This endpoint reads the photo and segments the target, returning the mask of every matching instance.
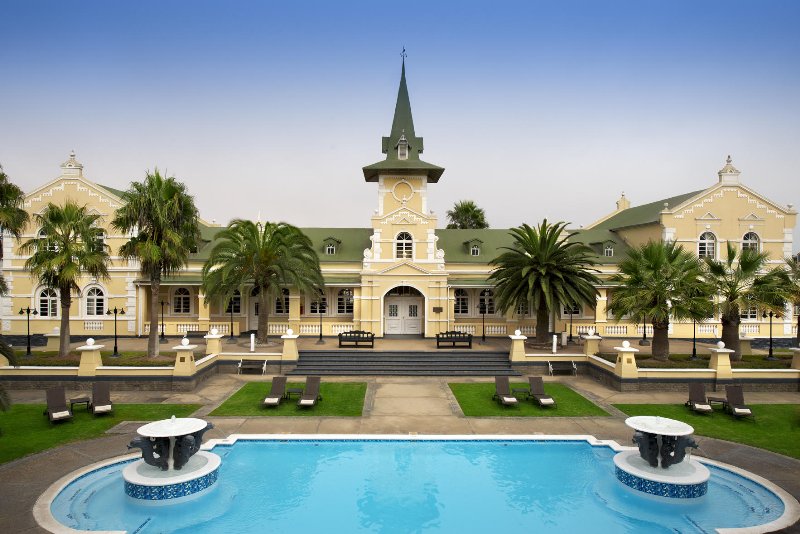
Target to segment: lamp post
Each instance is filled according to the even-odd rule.
[[[229,300],[230,322],[230,335],[227,341],[229,345],[236,343],[236,339],[234,335],[234,330],[233,307],[233,301],[234,297],[232,295]]]
[[[570,327],[568,339],[568,343],[573,343],[573,316],[574,306],[571,305],[569,310],[570,320]]]
[[[641,340],[637,343],[641,346],[649,346],[650,344],[651,343],[647,340],[646,329],[647,325],[646,320],[646,316],[643,316],[642,320],[643,330],[643,336]]]
[[[481,344],[485,343],[486,339],[485,332],[485,315],[487,310],[486,309],[486,304],[485,302],[481,302],[478,306],[479,310],[479,313],[481,313],[482,319],[482,329]]]
[[[27,317],[27,345],[26,356],[31,356],[31,344],[30,321],[30,316],[31,314],[35,316],[38,315],[38,311],[34,308],[33,310],[29,307],[19,309],[19,315],[25,314]]]
[[[771,361],[779,359],[773,356],[773,339],[772,322],[773,316],[780,319],[780,314],[777,314],[772,311],[762,313],[762,318],[766,318],[769,317],[769,345],[768,356],[764,359]]]
[[[168,303],[162,300],[160,303],[161,309],[161,328],[160,343],[166,343],[167,339],[165,335],[164,312],[164,306]]]
[[[693,318],[693,335],[692,344],[693,342],[692,354],[690,358],[692,360],[696,360],[698,359],[697,355],[696,346],[696,319]]]
[[[117,315],[120,314],[120,315],[125,313],[124,308],[120,308],[114,307],[112,311],[112,309],[107,310],[107,315],[114,315],[114,348],[111,357],[119,357],[120,355],[118,352],[118,342],[117,319]]]
[[[323,304],[323,297],[321,292],[318,292],[315,299],[311,302],[316,306],[316,310],[319,317],[319,335],[318,339],[315,344],[320,345],[324,344],[323,335],[323,310],[322,312]]]

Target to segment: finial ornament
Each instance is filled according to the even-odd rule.
[[[728,155],[726,159],[726,163],[731,165],[732,161],[731,155]]]
[[[403,61],[407,56],[406,50],[404,46],[401,53],[401,57],[403,58]]]

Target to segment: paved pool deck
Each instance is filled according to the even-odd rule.
[[[611,405],[617,403],[683,403],[687,394],[678,392],[620,392],[610,389],[587,377],[546,377],[546,379],[565,383],[609,412],[612,417],[557,417],[537,418],[495,417],[477,418],[464,416],[447,385],[447,381],[493,381],[485,378],[407,377],[324,377],[324,381],[366,381],[368,385],[363,414],[359,417],[208,417],[209,413],[247,382],[266,380],[263,376],[222,374],[212,376],[191,392],[151,391],[113,391],[114,402],[181,403],[197,403],[203,406],[193,415],[211,420],[216,427],[206,434],[205,438],[222,438],[235,433],[300,434],[435,434],[453,435],[544,434],[590,435],[628,445],[633,431],[624,424],[625,416]],[[126,446],[142,423],[126,422],[111,429],[102,437],[66,445],[0,465],[0,533],[33,533],[46,532],[36,524],[31,511],[36,500],[54,481],[75,470],[101,460],[127,453]],[[751,471],[777,484],[800,500],[800,461],[744,445],[698,436],[699,449],[695,453]],[[800,392],[747,392],[747,399],[750,404],[783,403],[800,404]],[[44,402],[44,391],[11,391],[14,402]],[[783,532],[800,532],[799,524]]]

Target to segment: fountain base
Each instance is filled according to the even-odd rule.
[[[617,479],[627,486],[642,492],[668,498],[697,498],[706,494],[710,472],[706,467],[696,460],[688,458],[665,469],[649,465],[639,454],[638,450],[631,450],[618,453],[614,458],[615,472]]]
[[[124,468],[122,473],[125,485],[125,493],[132,498],[150,501],[171,501],[196,494],[211,487],[217,480],[221,460],[218,455],[204,451],[200,451],[191,457],[185,466],[180,470],[172,470],[164,471],[157,467],[147,464],[142,460],[135,461]]]

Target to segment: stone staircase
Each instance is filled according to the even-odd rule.
[[[511,369],[507,352],[455,351],[420,352],[404,351],[374,351],[360,349],[356,351],[300,351],[297,366],[287,375],[384,376],[388,375],[407,376],[496,376],[501,375],[516,376],[520,374]]]

